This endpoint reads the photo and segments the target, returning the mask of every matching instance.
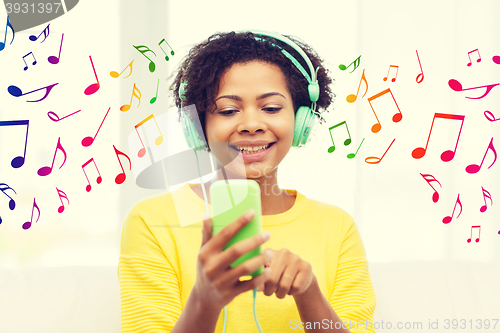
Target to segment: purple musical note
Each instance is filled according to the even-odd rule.
[[[51,85],[34,90],[27,93],[23,93],[21,89],[16,86],[12,85],[8,87],[8,91],[12,96],[17,97],[23,96],[44,89],[46,89],[45,95],[40,99],[39,100],[31,101],[26,101],[29,102],[38,102],[44,100],[49,94],[53,87],[57,85],[59,83],[56,83]]]
[[[24,165],[26,156],[27,143],[28,137],[29,124],[29,120],[16,120],[12,121],[0,121],[0,127],[5,126],[26,125],[26,135],[24,152],[23,156],[18,156],[14,158],[11,162],[11,166],[14,168],[18,168]]]
[[[60,138],[59,136],[58,141],[51,166],[46,166],[39,169],[37,173],[38,173],[39,176],[45,176],[49,175],[52,171],[57,153],[58,150],[61,150],[64,155],[64,159],[59,169],[61,169],[65,162],[67,157],[67,155],[65,151],[60,142]]]
[[[57,56],[49,56],[48,59],[49,63],[53,64],[57,64],[59,63],[61,54],[62,46],[63,41],[64,33],[62,35],[60,48],[59,53],[60,54],[56,57]]]
[[[10,189],[11,190],[16,194],[15,190],[5,183],[0,183],[0,191],[1,191],[10,199],[9,202],[9,208],[10,210],[14,210],[16,205],[15,201],[8,195],[5,191]],[[2,219],[0,216],[0,224],[2,223]]]
[[[489,93],[495,86],[500,85],[500,83],[470,88],[463,88],[460,82],[454,79],[450,79],[448,83],[451,89],[455,91],[462,91],[471,90],[475,89],[486,88],[486,91],[482,96],[478,97],[467,97],[465,98],[472,99],[480,99],[484,97],[489,94]]]

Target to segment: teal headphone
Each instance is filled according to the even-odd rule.
[[[295,115],[295,123],[292,147],[298,147],[305,145],[311,133],[313,128],[316,124],[316,114],[320,114],[316,110],[316,102],[319,98],[320,90],[317,80],[317,71],[319,67],[315,70],[312,63],[305,52],[295,43],[286,37],[278,33],[252,30],[248,32],[258,35],[271,37],[281,41],[293,48],[299,53],[308,65],[311,75],[310,75],[291,54],[276,44],[270,43],[274,46],[280,48],[283,54],[290,59],[308,81],[308,88],[309,98],[311,102],[311,106],[300,106]],[[202,150],[207,149],[207,144],[204,140],[200,140],[198,134],[199,132],[194,124],[188,117],[182,116],[181,121],[185,138],[189,147],[198,150]],[[181,111],[182,109],[182,101],[185,100],[185,94],[188,85],[187,81],[183,81],[180,85],[179,90],[179,94],[181,101]],[[255,37],[256,40],[263,40],[263,38]]]

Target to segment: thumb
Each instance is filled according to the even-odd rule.
[[[203,216],[203,222],[202,241],[202,247],[212,236],[212,224],[211,219],[209,214],[205,213]]]

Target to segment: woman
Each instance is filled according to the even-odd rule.
[[[320,59],[310,47],[297,41],[286,42],[286,37],[269,33],[231,33],[217,33],[191,49],[172,84],[177,106],[195,104],[203,133],[198,133],[199,139],[206,142],[218,161],[227,159],[228,154],[237,154],[243,162],[240,168],[227,166],[217,173],[216,179],[233,178],[255,179],[261,189],[263,233],[242,241],[222,252],[224,246],[254,215],[243,215],[214,237],[211,231],[211,220],[207,215],[200,221],[207,205],[202,192],[209,193],[211,182],[204,184],[187,184],[176,191],[144,200],[131,210],[123,228],[120,262],[120,276],[122,300],[122,332],[222,332],[223,320],[222,309],[227,306],[227,332],[256,332],[250,290],[257,288],[262,292],[257,299],[257,313],[263,332],[278,332],[303,329],[307,332],[374,332],[366,322],[373,322],[375,299],[362,242],[353,219],[339,208],[307,198],[295,190],[280,189],[277,180],[278,166],[292,146],[300,146],[305,140],[297,139],[305,113],[323,119],[317,109],[325,110],[331,103],[330,79]],[[263,253],[232,269],[229,265],[240,256],[264,244]],[[179,227],[180,214],[197,216],[199,223],[186,227]],[[266,266],[264,273],[249,280],[240,279],[262,265]],[[192,226],[204,227],[202,233]]]

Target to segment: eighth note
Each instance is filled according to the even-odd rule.
[[[345,120],[329,128],[329,133],[331,137],[332,141],[332,146],[328,148],[328,153],[331,153],[335,151],[335,145],[331,131],[336,128],[342,125],[345,125],[349,138],[348,138],[344,141],[344,145],[347,146],[351,143],[351,136],[349,132],[348,126]]]
[[[486,156],[489,150],[493,150],[492,151],[494,155],[494,159],[490,166],[489,165],[488,170],[495,162],[497,158],[497,154],[495,149],[493,145],[493,137],[492,137],[484,156],[480,165],[474,164],[472,164],[466,167],[466,172],[472,174],[472,173],[476,173],[480,170],[482,166]]]
[[[44,39],[40,42],[43,43],[50,33],[50,28],[49,30],[50,23],[49,23],[46,28],[42,31],[38,37],[33,35],[30,35],[29,38],[31,41],[36,41],[42,34],[44,35]]]
[[[454,79],[450,79],[448,83],[449,86],[452,90],[457,91],[462,91],[471,90],[475,89],[486,88],[486,91],[482,96],[478,97],[467,97],[466,95],[466,98],[471,99],[480,99],[484,97],[489,94],[489,93],[495,86],[500,85],[500,83],[470,88],[466,88],[464,89],[459,81]]]
[[[479,228],[478,231],[479,231],[478,238],[477,237],[475,241],[477,244],[480,240],[480,236],[481,226],[472,226],[471,229],[471,233],[470,238],[466,241],[469,243],[471,242],[472,238],[472,232],[473,228]]]
[[[362,75],[359,83],[356,95],[352,94],[351,94],[346,97],[346,101],[350,103],[351,103],[355,102],[359,93],[361,82],[364,81],[366,85],[366,89],[364,94],[363,94],[362,98],[365,96],[368,90],[368,85],[367,80],[365,76],[365,70],[363,69]]]
[[[462,205],[459,198],[459,194],[458,194],[456,202],[454,206],[453,211],[451,216],[447,216],[442,220],[444,224],[446,224],[450,223],[454,215],[455,209],[457,204],[459,204],[460,208],[460,211],[456,218],[458,218],[460,215],[462,211]]]
[[[58,150],[61,150],[64,155],[64,159],[59,169],[61,169],[65,162],[67,157],[67,155],[65,151],[60,142],[60,138],[59,136],[53,159],[52,164],[50,167],[48,166],[43,167],[39,169],[37,173],[38,173],[39,176],[45,176],[49,175],[52,171],[57,153]]]
[[[93,158],[90,159],[82,165],[82,169],[87,180],[88,184],[86,187],[86,191],[89,192],[91,191],[92,187],[85,170],[85,167],[92,162],[93,162],[96,169],[99,175],[96,180],[97,184],[100,184],[102,181],[102,177]]]
[[[90,137],[90,136],[83,138],[81,144],[85,147],[91,146],[94,141],[96,137],[99,132],[100,128],[102,127],[103,123],[107,116],[110,110],[110,107],[109,107],[107,112],[100,125],[94,137]]]
[[[36,205],[35,197],[34,200],[33,204],[31,217],[30,221],[25,222],[22,226],[23,229],[26,230],[30,228],[32,224],[33,220],[34,209],[36,208],[38,212],[38,216],[36,222],[35,220],[35,224],[39,219],[41,214],[40,215],[40,210],[37,204]]]
[[[5,183],[0,183],[0,191],[1,191],[10,199],[9,202],[9,209],[14,211],[16,204],[12,197],[9,196],[5,191],[10,189],[11,190],[16,194],[17,194],[14,189],[9,186]],[[2,223],[2,219],[0,216],[0,224]]]
[[[346,67],[345,65],[341,64],[339,65],[339,69],[343,71],[348,68],[352,65],[354,64],[354,68],[353,69],[350,73],[351,73],[358,67],[360,63],[360,59],[361,55],[350,64]]]
[[[23,93],[21,89],[16,86],[12,85],[9,86],[7,90],[12,96],[17,97],[23,96],[44,89],[46,89],[45,95],[40,99],[39,100],[31,101],[26,101],[29,102],[38,102],[43,100],[47,97],[54,86],[58,84],[59,83],[56,83],[51,85],[37,89],[27,93]]]
[[[11,45],[13,41],[15,36],[15,32],[12,25],[11,24],[9,18],[9,16],[7,16],[7,21],[6,25],[5,32],[4,42],[0,42],[0,51],[2,51],[5,47],[6,43],[7,31],[8,31],[7,29],[9,26],[12,31],[12,39],[9,45]]]
[[[126,78],[129,77],[132,73],[132,65],[134,60],[132,60],[123,70],[122,72],[118,73],[116,71],[112,71],[110,72],[110,76],[114,78],[118,78],[127,68],[130,68],[130,73],[126,76],[122,78]]]
[[[486,190],[482,187],[483,198],[484,200],[485,205],[480,208],[480,212],[485,212],[487,210],[487,206],[486,199],[487,197],[490,201],[492,206],[493,200],[492,202],[492,198],[490,192]]]
[[[167,54],[163,48],[162,49],[161,43],[164,42],[168,45],[171,50],[171,52],[170,52],[172,56],[176,54],[175,53],[169,44],[165,39],[162,39],[158,44],[160,48],[161,48],[165,55],[165,60],[168,61],[169,61],[169,58]]]
[[[471,53],[476,52],[477,52],[478,56],[477,63],[481,62],[481,57],[479,52],[478,49],[475,49],[475,50],[468,52],[468,56],[470,61],[469,62],[468,64],[467,62],[467,66],[471,67],[472,61],[470,55]]]
[[[113,147],[115,151],[116,156],[118,160],[122,170],[122,173],[118,174],[115,178],[115,183],[118,184],[122,184],[126,179],[126,175],[122,164],[120,160],[119,155],[125,156],[128,160],[129,161],[130,169],[131,171],[131,161],[129,157],[124,153],[120,151],[113,145]]]
[[[429,174],[424,174],[420,173],[422,177],[426,180],[428,184],[434,191],[432,198],[432,200],[435,204],[439,199],[439,194],[435,188],[431,185],[431,182],[435,181],[436,182],[442,187],[442,186],[438,180],[433,176]]]
[[[148,47],[144,45],[137,46],[133,45],[134,48],[138,51],[150,61],[149,66],[149,70],[152,74],[155,70],[155,64],[150,58],[145,55],[146,52],[152,52],[156,57],[156,54]]]
[[[381,124],[371,103],[374,100],[388,93],[390,93],[395,104],[398,110],[398,112],[394,114],[392,118],[393,122],[398,122],[402,120],[402,114],[391,90],[389,88],[385,90],[368,98],[368,101],[373,112],[377,120],[377,123],[372,126],[371,131],[374,133],[378,133],[381,129]]]
[[[61,201],[61,205],[58,209],[58,213],[60,213],[64,212],[65,207],[64,206],[64,202],[63,204],[62,198],[64,198],[68,201],[67,202],[69,206],[69,200],[66,194],[66,193],[61,190],[60,190],[56,187],[57,192]]]
[[[394,65],[390,65],[388,71],[387,76],[383,78],[383,81],[387,81],[391,68],[396,68],[396,72],[395,76],[390,80],[393,82],[395,82],[398,74],[399,66]]]
[[[29,53],[24,56],[23,55],[23,60],[26,66],[24,68],[25,72],[28,68],[28,64],[26,62],[25,57],[26,57],[31,54],[33,58],[34,61],[33,61],[32,65],[36,65],[37,63],[36,59],[33,53],[31,52],[29,52]]]

